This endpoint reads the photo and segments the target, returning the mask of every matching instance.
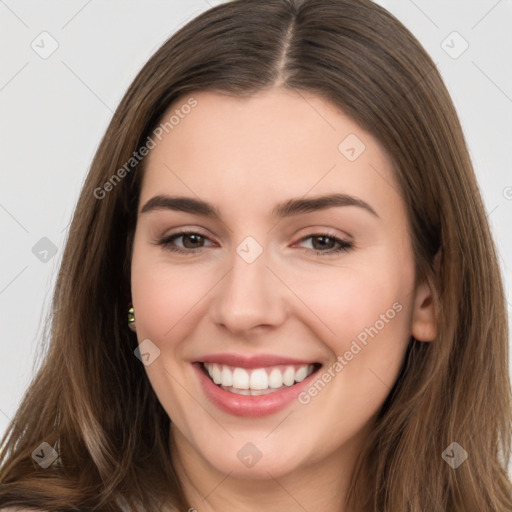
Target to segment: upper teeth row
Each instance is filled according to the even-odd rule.
[[[313,372],[314,365],[288,366],[276,366],[268,368],[248,369],[212,363],[204,363],[204,366],[215,384],[240,389],[265,390],[269,388],[277,389],[283,386],[291,386],[296,382],[301,382]]]

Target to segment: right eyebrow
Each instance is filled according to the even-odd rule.
[[[203,200],[187,197],[178,196],[156,195],[147,201],[140,211],[141,214],[157,210],[168,210],[179,211],[201,215],[213,218],[220,219],[220,215],[217,209],[212,205]]]

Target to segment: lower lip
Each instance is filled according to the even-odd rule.
[[[201,363],[193,363],[193,366],[198,374],[201,384],[205,393],[210,400],[215,405],[222,410],[232,415],[248,417],[259,417],[269,415],[281,411],[297,399],[298,395],[308,387],[311,381],[315,378],[317,371],[314,372],[301,382],[289,387],[263,395],[249,396],[232,393],[221,388],[214,383],[205,373]]]

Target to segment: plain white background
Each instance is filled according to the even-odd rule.
[[[116,107],[135,75],[156,49],[177,29],[201,12],[220,2],[211,0],[140,0],[136,1],[96,0],[24,0],[0,0],[1,49],[0,94],[2,109],[0,216],[2,231],[0,289],[1,356],[0,361],[0,434],[4,432],[33,374],[44,317],[47,313],[71,215],[95,151]],[[512,2],[508,0],[378,0],[413,32],[433,58],[447,83],[462,121],[500,255],[507,292],[512,281],[512,174],[510,164],[510,149],[512,142],[512,39],[509,34],[512,23]],[[508,291],[509,317],[512,312],[512,297]]]

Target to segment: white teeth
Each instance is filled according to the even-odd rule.
[[[307,376],[308,374],[308,367],[306,366],[301,366],[295,373],[295,380],[296,382],[300,382],[304,380]]]
[[[314,369],[314,365],[286,366],[275,366],[267,368],[249,369],[234,367],[212,363],[204,363],[204,366],[214,383],[229,391],[240,394],[247,395],[254,395],[265,394],[281,388],[290,387],[296,383],[301,382],[311,374]]]
[[[233,372],[232,379],[232,386],[238,389],[249,389],[249,375],[245,369],[241,368],[235,368]],[[219,365],[214,364],[215,367]]]
[[[269,385],[271,388],[276,389],[282,387],[283,383],[283,379],[282,374],[280,370],[276,368],[272,369],[269,375]]]
[[[224,366],[221,373],[221,381],[223,385],[228,386],[232,386],[233,384],[233,377],[232,372],[228,367]]]
[[[215,384],[221,384],[221,373],[220,369],[218,365],[213,365],[211,376]]]
[[[295,372],[293,367],[292,366],[288,366],[285,371],[283,375],[283,384],[287,386],[291,386],[294,384],[295,378]]]
[[[251,372],[249,387],[253,390],[263,390],[268,389],[269,379],[265,370],[263,369],[258,369]]]

